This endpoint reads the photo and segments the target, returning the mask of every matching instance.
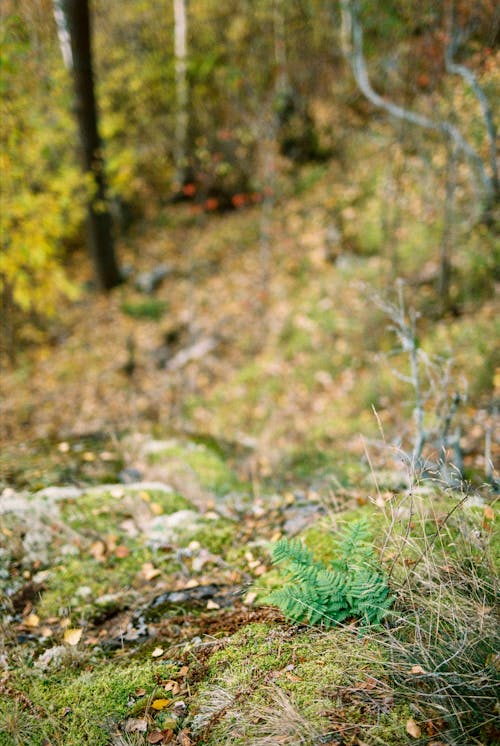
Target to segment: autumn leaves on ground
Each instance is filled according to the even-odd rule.
[[[0,436],[0,746],[231,746],[318,746],[492,746],[500,741],[498,458],[499,363],[495,344],[498,282],[494,204],[486,206],[475,169],[492,178],[483,104],[498,90],[498,56],[491,37],[491,4],[457,4],[454,22],[470,30],[444,52],[446,14],[422,3],[363,7],[371,81],[385,96],[368,104],[352,74],[361,69],[346,50],[327,3],[228,3],[192,0],[189,8],[188,129],[175,128],[180,80],[170,33],[178,24],[159,3],[94,3],[96,72],[110,194],[114,201],[118,260],[125,281],[106,295],[98,294],[84,245],[83,216],[90,191],[76,164],[69,76],[63,69],[56,27],[40,2],[9,5],[3,34],[8,135],[2,143],[4,250],[0,271],[5,305]],[[428,130],[385,116],[390,97],[456,128]],[[180,145],[189,166],[176,193],[172,188]],[[475,73],[470,91],[454,61],[454,54]],[[356,3],[339,4],[354,29]],[[460,142],[472,142],[477,159],[465,157]],[[177,133],[174,148],[165,132]]]
[[[413,393],[389,368],[407,369],[395,343],[385,330],[389,321],[371,298],[385,269],[384,258],[353,252],[339,244],[326,251],[331,206],[338,199],[327,186],[342,179],[334,166],[301,173],[310,186],[300,196],[286,195],[274,208],[267,257],[261,252],[261,214],[258,207],[222,216],[193,216],[188,206],[170,207],[130,234],[121,248],[132,269],[130,280],[106,299],[85,295],[54,324],[52,343],[39,345],[4,376],[2,538],[4,628],[1,727],[4,744],[281,743],[493,743],[495,739],[495,681],[497,673],[494,585],[495,511],[491,488],[484,483],[484,435],[489,413],[463,404],[463,447],[472,485],[441,486],[440,478],[414,484],[402,450],[392,445],[395,433],[411,446]],[[302,537],[318,559],[331,560],[339,529],[365,515],[395,602],[386,627],[360,634],[355,619],[329,630],[288,623],[277,609],[261,603],[270,590],[284,581],[271,567],[270,549],[281,536]],[[493,310],[487,300],[473,314],[423,325],[430,352],[446,338],[455,353],[454,363],[475,382],[485,370],[480,338],[488,339]],[[140,291],[140,284],[162,264],[168,272],[152,293]],[[473,690],[482,682],[480,710]]]

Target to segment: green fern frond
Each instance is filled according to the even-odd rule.
[[[293,562],[307,566],[313,564],[314,560],[312,552],[298,539],[289,540],[285,538],[281,538],[274,546],[272,552],[272,557],[273,563],[277,564],[286,561]]]
[[[323,563],[315,561],[312,552],[297,539],[290,540],[282,539],[275,545],[272,555],[274,564],[285,563],[284,571],[288,578],[287,584],[269,594],[265,602],[278,606],[289,619],[296,622],[320,623],[327,627],[334,626],[349,618],[358,618],[367,625],[379,625],[393,602],[385,575],[376,567],[374,552],[369,543],[369,527],[364,519],[348,525],[342,532],[338,557],[327,567]]]

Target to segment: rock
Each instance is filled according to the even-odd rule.
[[[180,510],[168,515],[163,515],[155,517],[145,529],[145,537],[149,546],[157,549],[174,543],[178,540],[179,536],[183,534],[196,532],[202,526],[202,516],[197,512],[190,510]]]
[[[39,656],[34,665],[38,668],[45,670],[51,666],[58,667],[62,664],[68,653],[68,648],[63,645],[57,645],[47,650]]]
[[[137,290],[146,294],[151,294],[160,286],[162,282],[172,271],[168,265],[164,264],[159,264],[150,271],[141,272],[136,278],[134,283]]]
[[[119,472],[118,477],[119,481],[123,484],[128,484],[140,481],[143,477],[143,473],[139,470],[130,466],[129,468],[125,468]]]

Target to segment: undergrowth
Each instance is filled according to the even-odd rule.
[[[315,560],[312,552],[304,546],[299,539],[291,540],[284,538],[277,542],[273,550],[272,559],[275,564],[286,563],[287,582],[282,588],[272,591],[264,601],[278,606],[289,619],[298,622],[307,620],[311,624],[321,623],[327,628],[338,624],[349,618],[358,618],[366,625],[378,625],[393,602],[384,573],[377,567],[373,550],[368,542],[369,530],[366,521],[361,519],[348,525],[344,530],[339,543],[337,557],[328,564]]]

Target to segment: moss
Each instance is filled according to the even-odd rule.
[[[207,677],[196,698],[193,725],[205,746],[220,744],[246,744],[251,738],[274,737],[275,742],[311,744],[328,733],[341,733],[343,728],[351,735],[368,733],[368,743],[402,744],[406,742],[405,727],[407,707],[390,703],[383,714],[382,699],[387,696],[383,669],[384,647],[376,637],[362,641],[351,632],[344,630],[328,633],[283,628],[266,624],[255,624],[247,627],[232,637],[224,647],[211,656],[208,666]],[[372,687],[370,697],[366,697],[367,687]]]
[[[163,450],[149,455],[149,460],[154,463],[170,460],[178,461],[192,470],[196,475],[202,487],[212,490],[218,494],[226,494],[235,490],[245,491],[248,487],[238,479],[236,475],[228,465],[218,449],[213,449],[204,444],[191,442],[184,445],[178,444],[167,447]]]
[[[98,667],[90,671],[74,671],[68,670],[50,675],[34,671],[17,676],[11,685],[34,705],[30,708],[25,699],[19,698],[16,705],[19,717],[12,717],[5,705],[0,707],[0,733],[6,732],[8,740],[3,741],[0,735],[0,745],[17,744],[25,746],[41,746],[46,742],[76,746],[103,746],[110,743],[112,734],[117,734],[118,723],[130,716],[139,718],[158,691],[155,682],[155,671],[160,671],[160,666],[150,663],[122,664],[116,661],[114,666]],[[140,689],[146,689],[146,694],[140,698],[134,693]]]
[[[225,556],[227,552],[237,541],[237,526],[231,522],[220,519],[216,521],[206,521],[205,525],[201,528],[183,539],[182,534],[178,541],[181,546],[189,541],[197,541],[204,548],[215,555]]]

